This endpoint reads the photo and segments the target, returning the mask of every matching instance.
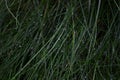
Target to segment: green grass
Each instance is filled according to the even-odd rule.
[[[120,16],[120,1],[118,0],[78,0],[0,0],[0,80],[119,80],[120,78],[119,73],[120,75]]]

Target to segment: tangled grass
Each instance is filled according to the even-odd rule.
[[[120,49],[120,1],[118,0],[60,0],[0,0],[0,80],[119,80],[120,78],[119,73],[120,75],[120,53],[119,55]]]

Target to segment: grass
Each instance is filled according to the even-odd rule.
[[[86,1],[80,0],[0,0],[0,80],[119,80],[120,68],[120,54],[119,56],[120,48],[120,19],[120,0],[91,0]]]

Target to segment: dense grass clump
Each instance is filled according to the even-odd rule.
[[[120,78],[120,38],[120,0],[0,0],[0,80],[119,80]]]

